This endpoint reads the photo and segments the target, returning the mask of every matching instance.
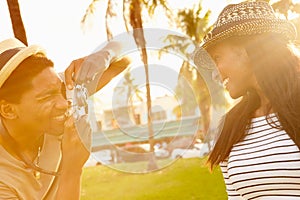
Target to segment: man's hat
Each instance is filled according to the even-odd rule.
[[[21,62],[30,56],[39,53],[46,55],[46,51],[41,47],[37,45],[25,46],[22,42],[15,38],[11,38],[0,42],[0,87],[1,87],[11,74],[17,67]]]
[[[202,47],[206,49],[206,48],[215,43],[223,40],[233,36],[241,36],[258,34],[267,33],[277,33],[283,36],[286,40],[291,40],[296,38],[297,34],[296,30],[293,24],[287,20],[278,18],[272,8],[267,2],[262,1],[260,2],[244,2],[237,4],[231,4],[225,7],[219,16],[212,30],[204,37]]]

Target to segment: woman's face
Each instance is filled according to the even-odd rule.
[[[214,61],[218,69],[222,81],[224,86],[229,93],[232,98],[235,99],[240,97],[244,95],[250,88],[254,88],[256,83],[254,75],[252,71],[247,53],[244,47],[240,45],[233,45],[228,42],[222,42],[209,49],[208,48],[208,52]]]

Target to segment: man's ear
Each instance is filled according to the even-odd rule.
[[[16,109],[15,108],[15,104],[10,103],[4,100],[0,100],[0,113],[3,118],[8,119],[16,119],[17,117]]]

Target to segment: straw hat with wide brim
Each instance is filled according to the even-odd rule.
[[[21,62],[30,56],[39,53],[46,55],[46,51],[41,47],[37,45],[25,46],[22,42],[15,38],[10,38],[0,42],[0,87],[1,87],[11,74],[18,66]]]
[[[271,32],[281,34],[285,39],[290,40],[295,39],[297,35],[295,26],[287,20],[283,19],[277,17],[273,9],[268,3],[263,1],[257,2],[244,2],[237,4],[231,4],[225,7],[219,16],[212,30],[204,37],[202,47],[206,48],[213,44],[217,42],[233,36],[251,35]]]
[[[285,40],[292,40],[296,39],[297,35],[296,28],[292,23],[285,19],[278,18],[275,13],[272,7],[268,3],[263,1],[253,2],[248,1],[236,4],[231,4],[225,7],[219,16],[211,31],[205,35],[202,43],[201,43],[199,48],[195,50],[194,54],[194,58],[195,64],[202,62],[198,59],[204,56],[202,54],[205,50],[221,41],[225,40],[234,36],[245,36],[256,35],[266,33],[275,33],[282,36]]]

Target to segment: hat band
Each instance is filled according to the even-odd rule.
[[[0,54],[0,71],[10,59],[20,51],[24,48],[21,47],[17,47],[19,48],[10,49],[5,51]]]

